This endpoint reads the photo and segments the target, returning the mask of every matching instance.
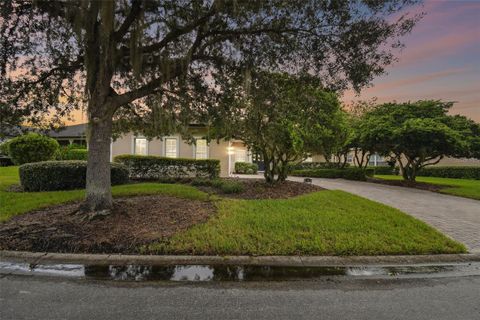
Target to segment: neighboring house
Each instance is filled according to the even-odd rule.
[[[21,135],[26,128],[27,127],[21,127],[6,125],[2,124],[0,130],[0,143],[4,142],[8,140],[17,136]]]
[[[75,144],[82,145],[86,146],[87,144],[86,134],[87,124],[80,124],[74,125],[66,126],[59,130],[52,130],[46,133],[47,135],[53,138],[58,141],[61,146],[65,146],[71,144]]]

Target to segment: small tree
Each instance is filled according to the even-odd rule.
[[[452,116],[446,114],[454,103],[429,100],[430,101],[419,101],[412,103],[389,103],[381,105],[365,115],[362,132],[364,141],[374,149],[385,155],[393,154],[397,161],[404,180],[415,181],[418,171],[425,166],[437,164],[444,156],[459,157],[465,157],[472,154],[472,142],[477,134],[472,129],[479,127],[464,117]]]
[[[236,98],[228,99],[224,102],[230,110],[230,115],[221,117],[221,122],[226,130],[219,135],[229,135],[242,139],[252,151],[261,155],[265,164],[265,178],[267,182],[284,181],[287,177],[289,165],[307,158],[307,154],[320,149],[324,151],[327,141],[333,138],[342,115],[339,101],[336,94],[322,90],[319,81],[309,76],[294,77],[284,73],[272,73],[258,72],[251,76],[246,84],[242,81],[229,92]]]
[[[54,159],[56,153],[59,149],[59,145],[57,141],[49,137],[34,133],[28,133],[8,141],[7,150],[8,148],[8,154],[11,158],[14,164],[18,165],[26,163],[45,161]]]

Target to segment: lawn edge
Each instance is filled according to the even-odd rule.
[[[413,255],[379,256],[200,256],[178,255],[132,255],[110,254],[81,254],[59,253],[14,251],[0,250],[0,261],[19,262],[34,264],[49,264],[54,263],[96,265],[127,265],[131,264],[144,265],[234,265],[267,266],[302,267],[324,267],[347,266],[358,266],[373,265],[377,266],[400,265],[434,264],[480,262],[480,253],[460,254]]]

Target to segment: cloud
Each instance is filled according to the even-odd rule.
[[[468,68],[451,68],[453,69],[442,70],[444,71],[435,72],[427,74],[423,74],[403,79],[387,82],[382,82],[374,86],[371,90],[375,91],[382,90],[388,90],[398,88],[398,87],[409,86],[430,81],[437,79],[459,74],[464,74],[462,73],[468,72]]]

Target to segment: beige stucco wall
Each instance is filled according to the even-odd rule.
[[[208,150],[208,155],[209,159],[216,159],[220,160],[220,164],[221,170],[220,174],[223,178],[229,175],[229,145],[228,141],[220,140],[222,141],[211,141]],[[133,143],[134,135],[130,133],[124,135],[117,139],[112,144],[112,159],[116,156],[124,154],[133,154]],[[168,136],[178,138],[178,156],[181,158],[194,158],[195,154],[194,155],[195,146],[182,139],[180,135],[177,134]],[[159,139],[154,139],[148,142],[148,155],[160,156],[164,156],[164,152],[163,141]],[[235,149],[242,149],[246,150],[246,148],[242,142],[234,142],[230,144]],[[193,133],[196,136],[201,137],[201,130]],[[232,156],[231,166],[230,170],[233,171],[234,167],[233,158]]]

